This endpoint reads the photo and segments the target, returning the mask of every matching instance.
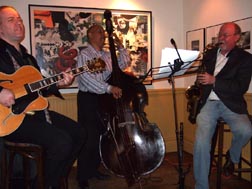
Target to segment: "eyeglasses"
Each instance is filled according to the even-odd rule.
[[[218,34],[217,37],[220,38],[221,37],[226,38],[231,36],[238,35],[236,33],[232,34],[229,34],[225,33],[223,34]]]

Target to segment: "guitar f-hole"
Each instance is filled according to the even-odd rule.
[[[8,82],[13,83],[13,81],[11,80],[0,80],[0,84],[2,82]]]

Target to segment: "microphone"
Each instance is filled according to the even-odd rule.
[[[174,61],[174,67],[173,71],[174,73],[180,70],[182,65],[184,64],[184,63],[181,58],[177,48],[177,46],[175,41],[172,37],[170,41],[171,43],[174,47],[176,51],[179,58],[175,60]]]
[[[223,42],[219,42],[214,45],[217,47],[223,44]]]
[[[175,48],[177,49],[177,46],[175,41],[172,37],[170,41],[171,43],[174,47]]]
[[[174,47],[176,51],[179,58],[179,60],[182,64],[180,65],[183,65],[184,62],[182,60],[178,51],[176,43],[174,39],[172,37],[170,41],[171,43]]]

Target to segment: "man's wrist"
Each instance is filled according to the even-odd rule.
[[[106,90],[107,93],[110,94],[112,89],[112,86],[110,85],[109,84]]]

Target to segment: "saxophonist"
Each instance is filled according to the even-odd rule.
[[[222,117],[231,129],[233,136],[231,145],[226,155],[226,161],[223,168],[225,177],[233,174],[234,168],[234,164],[239,162],[242,148],[249,140],[252,136],[252,127],[248,115],[247,107],[244,96],[249,87],[252,73],[252,55],[242,49],[237,47],[236,44],[239,40],[241,36],[241,30],[239,26],[233,22],[223,23],[219,31],[218,40],[218,47],[209,50],[205,55],[203,59],[203,63],[207,69],[205,73],[198,74],[197,79],[202,86],[202,94],[199,114],[198,114],[196,119],[197,127],[194,146],[194,165],[195,189],[209,189],[209,183],[208,179],[210,166],[210,158],[211,140],[215,130],[218,118]]]

